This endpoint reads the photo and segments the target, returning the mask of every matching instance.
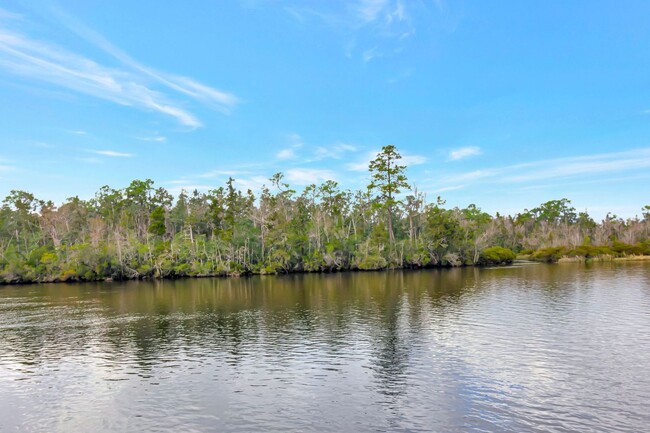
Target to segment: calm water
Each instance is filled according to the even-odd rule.
[[[615,265],[530,265],[509,268],[294,276],[148,282],[0,287],[0,431],[72,432],[135,431],[290,431],[589,432],[638,432],[650,430],[650,262]]]

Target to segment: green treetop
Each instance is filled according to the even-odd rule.
[[[368,186],[369,190],[377,193],[377,197],[378,201],[377,206],[385,210],[386,214],[388,234],[391,244],[395,241],[393,225],[393,212],[394,206],[400,202],[395,197],[400,193],[402,188],[410,188],[405,173],[406,166],[400,165],[398,161],[402,158],[394,145],[388,145],[383,147],[381,152],[377,156],[369,165],[369,170],[371,174],[371,182]]]

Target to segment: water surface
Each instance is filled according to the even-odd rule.
[[[641,432],[650,426],[650,263],[533,265],[488,269],[466,269],[145,282],[11,286],[0,287],[0,431],[71,432],[333,431],[548,432]]]

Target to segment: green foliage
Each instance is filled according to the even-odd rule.
[[[512,250],[498,246],[495,246],[484,249],[481,253],[480,258],[480,264],[487,265],[499,265],[512,263],[512,261],[516,258],[516,254]]]
[[[372,270],[381,270],[387,268],[387,260],[383,257],[379,255],[373,254],[374,255],[369,255],[363,258],[356,262],[356,268],[367,271]]]
[[[150,222],[148,228],[149,233],[158,236],[164,236],[166,232],[165,217],[165,209],[161,206],[157,206],[151,213],[149,218]]]
[[[534,215],[535,219],[539,221],[545,221],[553,223],[559,223],[572,224],[576,222],[577,216],[575,212],[575,208],[570,206],[570,200],[564,198],[559,200],[553,200],[543,203],[538,207],[531,210],[530,213]]]
[[[273,189],[263,187],[258,198],[250,191],[237,191],[235,179],[229,178],[225,185],[204,193],[197,191],[182,191],[175,200],[164,188],[155,188],[151,180],[135,180],[122,190],[104,186],[88,201],[73,196],[60,206],[40,200],[26,191],[11,191],[0,206],[0,283],[63,281],[91,281],[107,279],[168,278],[302,272],[327,272],[352,269],[369,270],[406,267],[459,266],[478,264],[505,264],[512,260],[516,251],[535,260],[556,261],[564,257],[588,260],[604,257],[626,257],[650,253],[650,206],[643,207],[643,218],[623,220],[610,214],[598,224],[585,212],[576,213],[567,199],[553,200],[515,216],[489,215],[473,204],[463,208],[446,208],[442,198],[428,205],[422,193],[409,190],[401,157],[395,146],[385,146],[370,165],[371,182],[367,191],[343,191],[335,181],[327,181],[320,185],[310,185],[298,194],[287,184],[281,172],[269,179]]]
[[[371,182],[368,186],[368,190],[377,194],[377,200],[373,203],[375,207],[385,211],[387,220],[387,228],[390,241],[394,243],[393,209],[400,201],[395,198],[400,193],[402,189],[408,189],[409,187],[405,173],[406,166],[400,165],[398,161],[402,158],[394,145],[388,145],[383,147],[381,151],[374,160],[370,162],[369,169],[371,176]]]
[[[552,247],[548,248],[545,248],[538,250],[531,254],[531,259],[533,260],[545,262],[557,262],[561,258],[566,255],[568,251],[565,247]]]

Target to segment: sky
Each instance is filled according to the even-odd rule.
[[[239,188],[257,190],[279,171],[297,191],[309,184],[335,179],[343,189],[364,189],[369,182],[368,163],[384,145],[394,144],[402,155],[409,181],[432,202],[440,195],[449,207],[475,204],[489,213],[514,214],[549,200],[568,198],[579,211],[586,210],[597,219],[611,212],[621,217],[635,217],[650,198],[650,1],[549,1],[351,0],[347,1],[295,0],[186,1],[4,0],[0,1],[0,198],[17,189],[60,204],[69,197],[91,198],[102,185],[124,188],[134,179],[149,179],[172,192],[214,189],[233,176]]]

